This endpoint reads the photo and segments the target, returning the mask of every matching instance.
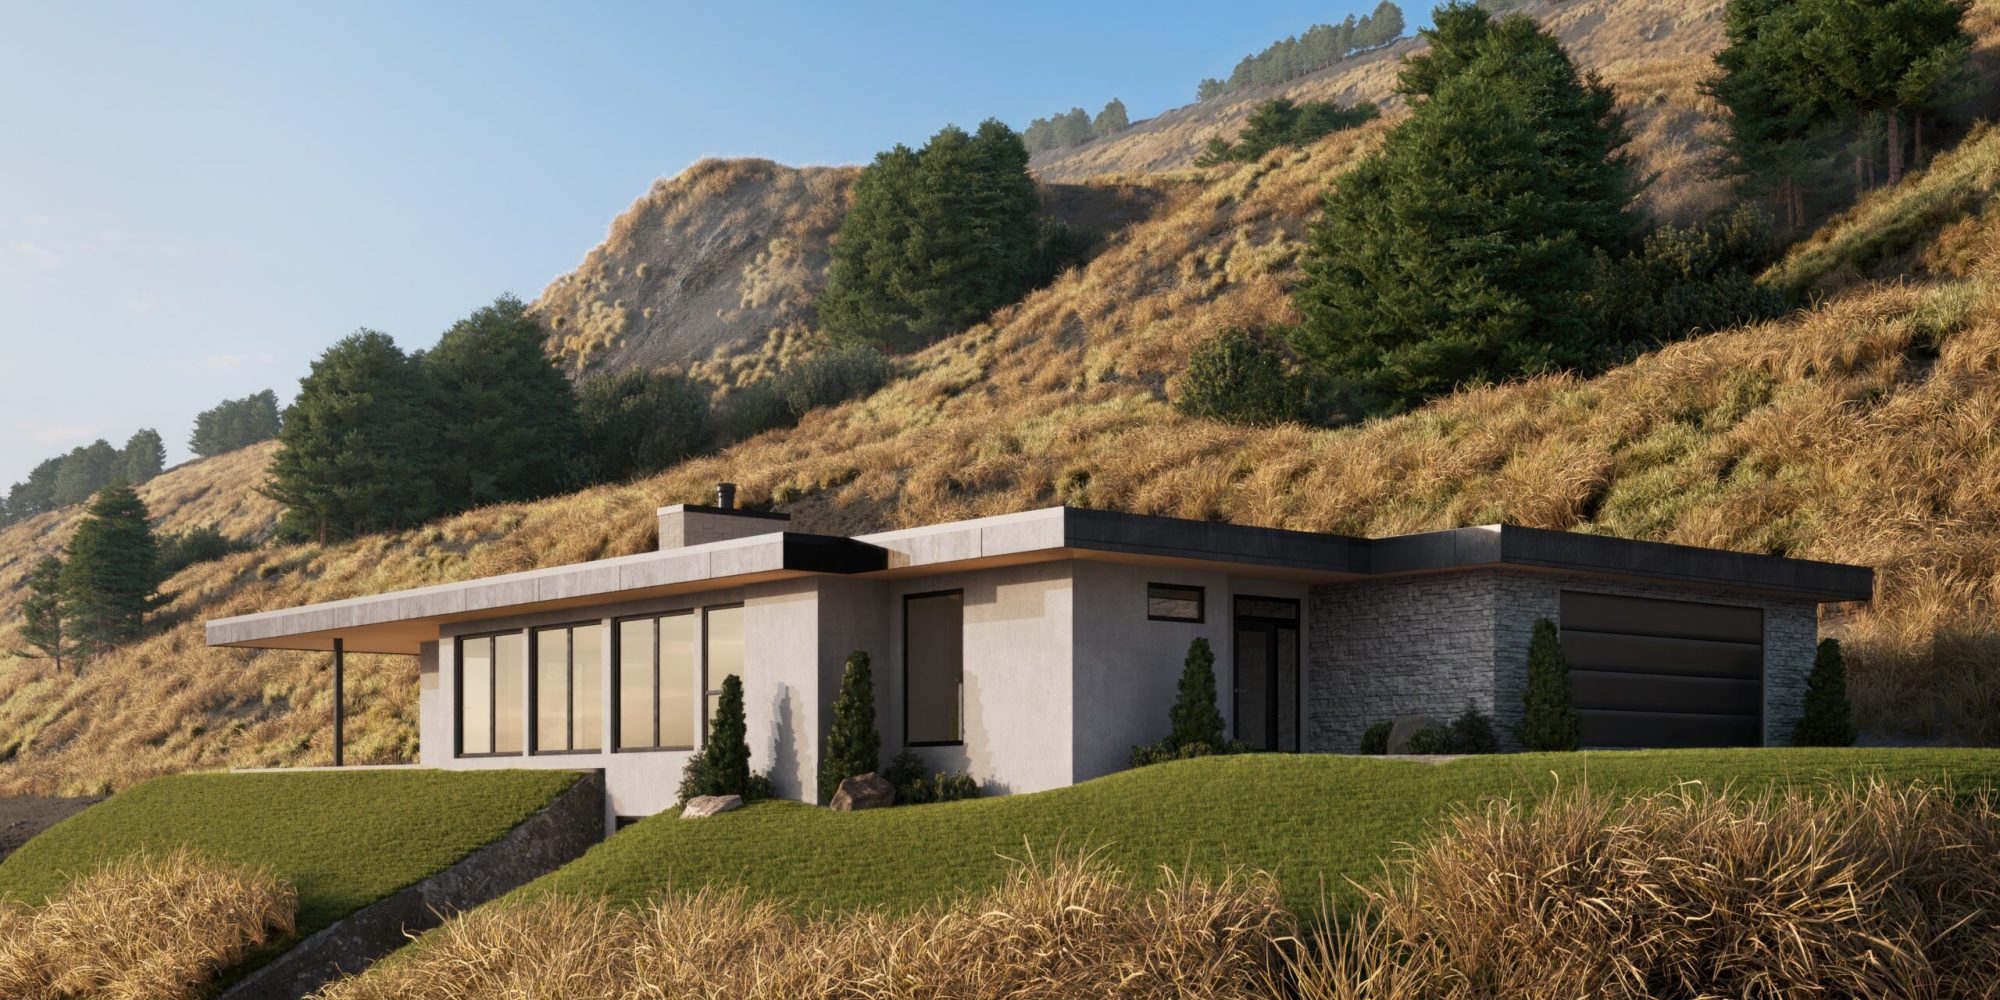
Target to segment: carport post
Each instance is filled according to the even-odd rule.
[[[337,637],[333,639],[333,677],[334,685],[333,708],[333,758],[335,767],[344,767],[344,639]]]

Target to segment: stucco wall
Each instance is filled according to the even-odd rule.
[[[991,793],[1015,793],[1059,787],[1072,783],[1072,688],[1071,684],[1073,588],[1070,562],[1053,562],[899,579],[888,587],[888,662],[892,697],[877,706],[886,757],[903,749],[903,596],[958,588],[964,590],[963,745],[913,748],[933,769],[966,770]]]
[[[1197,636],[1207,637],[1216,656],[1217,700],[1228,718],[1232,652],[1229,636],[1229,580],[1226,574],[1079,560],[1074,563],[1076,585],[1072,780],[1082,781],[1127,768],[1132,746],[1163,738],[1190,642]],[[1148,584],[1153,582],[1204,588],[1205,621],[1201,624],[1148,620],[1146,604]]]
[[[1714,588],[1625,583],[1578,576],[1517,571],[1477,571],[1313,587],[1311,595],[1313,645],[1307,656],[1310,689],[1308,733],[1311,750],[1355,753],[1366,726],[1402,714],[1428,715],[1444,721],[1462,711],[1468,702],[1493,716],[1504,749],[1518,749],[1510,731],[1521,715],[1529,640],[1537,617],[1559,622],[1559,594],[1565,590],[1760,607],[1764,610],[1766,745],[1785,745],[1797,719],[1817,637],[1816,604]]]

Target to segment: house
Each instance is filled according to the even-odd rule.
[[[1820,603],[1869,600],[1874,576],[1869,568],[1499,525],[1371,539],[1061,507],[848,537],[789,532],[787,515],[736,508],[726,484],[714,506],[678,505],[659,509],[657,552],[209,621],[210,645],[335,651],[336,691],[345,651],[413,655],[421,662],[421,764],[444,768],[533,767],[602,768],[617,816],[647,815],[671,807],[685,760],[701,740],[723,676],[743,678],[752,761],[785,797],[824,802],[815,772],[846,656],[857,649],[872,656],[884,758],[912,747],[935,768],[966,770],[994,793],[1059,787],[1122,769],[1132,746],[1162,737],[1189,641],[1205,636],[1215,650],[1219,705],[1234,737],[1271,752],[1354,752],[1367,726],[1405,713],[1449,718],[1471,705],[1494,716],[1502,732],[1519,717],[1532,624],[1543,617],[1559,624],[1587,745],[1610,747],[1786,744],[1813,660]]]

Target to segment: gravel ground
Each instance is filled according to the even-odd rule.
[[[99,801],[102,797],[57,798],[53,797],[0,797],[0,860],[4,858],[41,831]]]

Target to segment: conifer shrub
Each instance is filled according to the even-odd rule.
[[[679,801],[684,804],[695,796],[740,795],[746,802],[772,797],[769,779],[752,773],[747,738],[742,683],[739,676],[731,674],[724,677],[706,744],[688,760],[679,789]]]
[[[1305,421],[1314,417],[1313,394],[1309,379],[1295,371],[1284,350],[1270,338],[1258,332],[1233,327],[1224,329],[1191,352],[1187,369],[1180,378],[1173,404],[1182,412],[1192,416],[1253,425],[1268,425],[1292,421]]]
[[[1817,647],[1814,666],[1808,680],[1802,715],[1794,729],[1793,742],[1795,746],[1851,746],[1857,736],[1846,691],[1844,657],[1838,639],[1826,638]]]
[[[1133,746],[1129,760],[1132,767],[1211,755],[1247,752],[1248,748],[1239,741],[1226,739],[1223,719],[1216,703],[1216,682],[1213,651],[1206,637],[1196,637],[1190,644],[1179,683],[1177,701],[1170,711],[1170,733],[1161,741]]]
[[[1538,619],[1534,625],[1529,652],[1527,687],[1522,721],[1515,729],[1516,737],[1526,749],[1538,751],[1567,751],[1577,749],[1580,743],[1580,721],[1573,704],[1568,671],[1554,623],[1547,619]]]
[[[841,684],[833,706],[833,715],[819,772],[819,785],[822,796],[831,796],[845,779],[878,771],[881,738],[877,729],[871,665],[867,652],[855,650],[847,657]]]

